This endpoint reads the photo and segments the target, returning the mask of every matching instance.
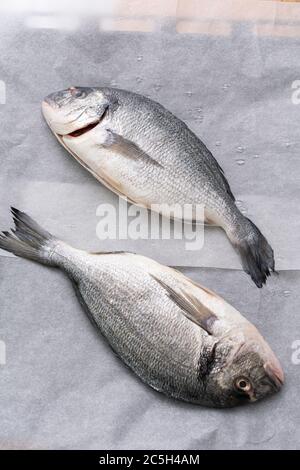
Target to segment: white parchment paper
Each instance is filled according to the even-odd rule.
[[[191,277],[222,295],[257,325],[280,359],[287,375],[287,382],[282,392],[272,399],[244,408],[221,411],[186,405],[163,397],[142,384],[113,354],[82,312],[69,282],[61,272],[0,253],[0,344],[6,348],[5,364],[0,363],[0,445],[4,448],[155,448],[208,449],[223,448],[299,448],[299,366],[295,360],[295,341],[300,340],[299,291],[300,150],[297,82],[300,78],[299,59],[300,5],[268,1],[254,2],[252,6],[240,1],[97,2],[108,5],[99,12],[94,4],[93,16],[88,15],[88,2],[74,2],[73,9],[59,10],[63,2],[51,2],[51,7],[40,10],[31,2],[22,2],[32,7],[15,13],[10,2],[5,2],[0,21],[0,227],[4,231],[11,225],[10,204],[26,211],[47,229],[78,247],[90,250],[129,250],[147,255],[169,265],[178,266]],[[274,247],[279,277],[274,276],[263,290],[258,290],[242,271],[239,261],[224,233],[217,228],[205,229],[204,247],[197,252],[185,250],[185,240],[99,240],[96,235],[97,207],[105,202],[118,206],[118,198],[89,175],[56,141],[41,116],[40,103],[46,94],[72,85],[93,86],[116,86],[145,94],[161,103],[186,122],[208,146],[223,167],[241,208],[260,228]]]

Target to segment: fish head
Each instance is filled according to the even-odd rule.
[[[51,94],[46,97],[42,103],[42,111],[46,121],[52,131],[58,140],[69,152],[78,161],[86,168],[90,171],[96,172],[99,164],[97,151],[98,147],[103,141],[103,133],[105,136],[105,127],[113,114],[117,104],[114,93],[111,93],[109,89],[93,87],[72,87]]]
[[[212,397],[214,406],[223,407],[230,407],[242,404],[250,403],[262,399],[279,391],[284,383],[284,374],[281,366],[274,353],[266,342],[253,325],[248,324],[244,329],[239,329],[223,338],[216,344],[214,356],[215,360],[209,376],[206,389],[207,395]]]
[[[98,125],[103,118],[108,105],[108,101],[103,92],[100,88],[90,87],[71,87],[67,89],[52,93],[46,97],[42,103],[42,112],[49,126],[55,135],[63,138],[68,136],[76,138],[87,134]]]

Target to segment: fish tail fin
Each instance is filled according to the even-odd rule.
[[[43,264],[52,265],[56,265],[55,261],[52,258],[52,253],[56,243],[57,239],[37,224],[33,219],[23,212],[11,207],[11,211],[15,226],[16,227],[9,232],[4,232],[0,233],[0,248],[21,257],[37,261]]]
[[[261,288],[265,283],[267,278],[275,268],[274,255],[273,250],[266,239],[255,224],[249,219],[241,214],[243,217],[238,225],[238,228],[228,234],[233,245],[238,252],[241,259],[243,268],[246,273],[250,275],[257,287]]]

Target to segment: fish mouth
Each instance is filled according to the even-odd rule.
[[[61,137],[66,137],[77,138],[82,136],[86,134],[95,128],[100,123],[106,118],[108,111],[108,106],[107,106],[104,112],[101,116],[99,119],[99,117],[95,118],[92,122],[87,123],[87,124],[72,131],[63,135],[57,134]]]
[[[88,117],[85,119],[80,120],[82,121],[76,119],[72,120],[67,119],[64,113],[57,109],[53,107],[52,103],[51,103],[45,99],[42,103],[42,112],[45,119],[50,128],[55,135],[61,138],[66,137],[74,138],[78,138],[86,134],[95,128],[99,123],[105,117],[106,113],[99,118],[99,116]]]
[[[69,133],[65,134],[57,134],[61,137],[68,137],[77,138],[89,132],[93,129],[99,124],[100,120],[97,120],[97,121],[90,123]]]

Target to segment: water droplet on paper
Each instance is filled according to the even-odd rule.
[[[256,159],[259,158],[259,154],[254,154],[253,157],[254,158]]]
[[[245,164],[245,160],[243,159],[237,159],[236,162],[239,166],[240,164],[240,166]]]
[[[142,61],[143,57],[142,55],[138,56],[137,57],[137,61],[140,61],[138,62]]]
[[[192,91],[188,91],[184,93],[189,97],[190,97],[194,94],[193,93]]]
[[[232,85],[228,83],[224,83],[226,84],[223,84],[222,89],[224,90],[228,90],[231,86]]]
[[[290,290],[284,290],[283,293],[284,296],[286,297],[290,296],[291,292]]]
[[[153,87],[156,92],[160,91],[160,90],[162,87],[163,86],[159,84],[155,84],[154,87]]]
[[[186,119],[194,121],[196,121],[199,123],[203,122],[204,117],[203,116],[203,111],[201,107],[197,107],[199,108],[189,109],[186,112]]]
[[[143,78],[139,77],[137,77],[136,80],[137,83],[141,83],[143,80]]]
[[[236,150],[239,154],[240,153],[244,152],[245,148],[244,146],[238,146]]]
[[[218,141],[214,144],[217,146],[221,146],[221,142],[219,141]]]
[[[285,145],[287,148],[291,146],[291,143],[290,142],[286,142]]]

